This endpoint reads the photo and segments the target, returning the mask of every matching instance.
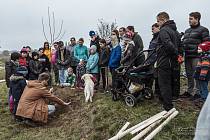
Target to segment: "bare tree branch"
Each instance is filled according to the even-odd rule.
[[[50,44],[52,44],[52,36],[53,38],[52,33],[51,23],[50,14],[50,10],[48,6],[48,23],[49,21],[48,25],[49,23],[50,36],[50,42],[51,40]]]
[[[46,41],[48,42],[48,40],[45,32],[45,28],[43,18],[42,16],[42,30]]]
[[[55,39],[56,41],[60,36],[62,31],[63,25],[63,19],[61,25],[59,32],[59,33]]]
[[[97,20],[99,21],[98,28],[99,33],[101,38],[109,38],[107,37],[111,36],[112,29],[113,30],[117,28],[117,26],[116,19],[114,22],[110,23],[107,22],[102,19]]]
[[[54,12],[50,12],[50,7],[48,7],[48,24],[47,22],[48,26],[46,27],[49,27],[49,30],[46,31],[49,31],[50,37],[49,39],[47,38],[45,29],[44,20],[42,16],[42,28],[44,36],[47,42],[48,41],[51,45],[57,40],[63,38],[63,37],[65,33],[65,30],[63,33],[63,19],[60,25],[60,28],[58,33],[57,31],[59,30],[56,30],[56,25],[55,16]],[[57,33],[57,37],[56,35]]]
[[[51,43],[54,43],[55,39],[55,20],[54,11],[53,14],[53,42]]]
[[[59,41],[63,38],[66,32],[65,30],[62,35],[61,35],[59,39],[56,39]]]

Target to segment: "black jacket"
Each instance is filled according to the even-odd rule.
[[[90,46],[90,48],[93,44],[94,45],[97,47],[97,51],[100,55],[100,46],[99,42],[100,38],[98,35],[95,40],[96,41],[92,41],[91,39]]]
[[[143,50],[143,48],[144,48],[142,39],[138,33],[136,32],[134,35],[133,40],[135,45],[134,46],[134,50],[136,50],[136,52],[139,52]],[[141,64],[142,64],[142,63],[145,59],[145,55],[143,54],[141,55],[139,55],[139,56],[134,63],[135,66],[137,66]]]
[[[41,72],[50,72],[51,70],[51,64],[48,57],[44,54],[43,55],[39,57],[39,61],[41,62],[42,68],[41,67]]]
[[[198,45],[203,42],[209,40],[210,42],[209,35],[209,30],[206,28],[202,26],[201,27],[199,23],[197,26],[193,27],[190,28],[186,30],[184,34],[183,43],[185,55],[186,58],[194,58],[199,57],[199,55],[197,51],[198,49]]]
[[[179,51],[181,47],[181,37],[178,31],[175,23],[173,20],[168,20],[161,28],[159,34],[158,41],[158,45],[159,43],[157,50],[157,67],[162,68],[169,68],[173,67],[173,65],[177,64],[177,58],[179,54]]]
[[[42,66],[40,61],[31,59],[29,63],[29,80],[37,80],[39,75],[42,71]]]
[[[57,60],[57,63],[58,69],[63,69],[61,68],[67,69],[70,65],[70,54],[69,49],[68,51],[65,47],[64,52],[64,61],[62,64],[61,55],[61,50],[59,49],[56,54],[57,54],[57,58],[56,56]]]
[[[9,84],[10,80],[9,79],[12,74],[15,74],[16,70],[17,66],[18,68],[18,63],[16,63],[12,60],[8,60],[10,61],[6,61],[5,64],[5,78],[7,87],[9,88]]]
[[[148,57],[149,57],[147,61],[147,64],[154,64],[156,62],[157,58],[157,54],[155,50],[157,49],[158,45],[158,38],[159,32],[154,34],[153,35],[152,41],[151,39],[149,46],[149,50],[150,49],[154,51],[148,52]]]
[[[12,75],[10,78],[10,84],[9,88],[10,86],[9,95],[10,97],[12,94],[14,101],[14,108],[13,112],[15,115],[17,108],[18,104],[22,94],[26,85],[26,81],[24,77],[22,76],[16,75]]]
[[[99,67],[107,67],[108,65],[110,53],[110,50],[107,48],[101,49],[103,48],[101,48],[99,56]]]

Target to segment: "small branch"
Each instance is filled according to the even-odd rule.
[[[59,41],[63,38],[66,32],[65,30],[62,35],[61,35],[59,39],[56,39]]]
[[[51,43],[54,43],[55,39],[55,20],[54,11],[53,14],[53,42]]]
[[[56,41],[60,36],[62,31],[63,25],[63,19],[61,25],[59,32],[59,33],[55,39]]]
[[[42,18],[42,30],[46,41],[48,42],[48,40],[46,36],[44,24],[43,17]]]
[[[50,36],[51,41],[50,44],[52,44],[52,36],[53,38],[52,34],[52,30],[50,16],[50,11],[48,6],[48,23],[49,21],[48,25],[49,23]]]

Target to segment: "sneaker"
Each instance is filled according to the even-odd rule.
[[[180,98],[189,98],[193,96],[188,92],[186,92],[188,91],[184,92],[184,94],[180,95]]]
[[[202,98],[201,97],[199,94],[196,94],[190,98],[190,101],[194,101]]]

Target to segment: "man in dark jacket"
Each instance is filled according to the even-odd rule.
[[[184,34],[183,42],[185,57],[185,66],[188,82],[188,90],[184,93],[182,97],[189,97],[193,95],[194,95],[194,99],[195,99],[199,98],[199,90],[197,82],[196,81],[196,85],[194,87],[195,82],[193,77],[194,71],[195,73],[195,68],[198,62],[199,58],[198,49],[198,45],[203,42],[206,41],[210,40],[209,37],[209,30],[206,28],[200,25],[201,14],[198,12],[193,12],[189,14],[189,20],[190,28],[187,29]]]
[[[157,59],[157,55],[156,50],[158,46],[158,37],[160,29],[159,25],[156,23],[152,25],[152,30],[153,36],[152,40],[151,40],[149,45],[149,49],[153,50],[154,51],[149,51],[148,53],[148,57],[150,58],[148,58],[146,63],[150,65],[151,65],[151,70],[154,70],[155,69],[154,65]],[[158,95],[160,95],[160,90],[158,84],[158,80],[156,70],[155,72],[155,93]],[[154,79],[152,78],[151,78],[146,85],[148,87],[152,89],[152,87]]]
[[[163,101],[162,99],[164,109],[168,111],[169,110],[173,108],[172,99],[173,94],[174,94],[179,91],[179,85],[178,85],[174,83],[179,83],[179,81],[175,81],[176,79],[174,74],[179,65],[177,59],[178,59],[179,51],[178,52],[180,45],[181,47],[181,39],[179,34],[177,30],[175,22],[173,20],[169,20],[169,16],[166,12],[162,12],[157,15],[157,22],[160,27],[159,37],[158,41],[160,45],[158,46],[157,51],[157,59],[158,77],[158,81],[162,97]]]
[[[59,71],[59,76],[60,84],[62,87],[63,83],[66,83],[66,79],[68,74],[67,70],[70,65],[70,54],[69,50],[68,50],[64,47],[64,43],[61,41],[58,42],[59,48],[59,49],[57,53],[57,64]]]
[[[128,26],[126,30],[132,33],[134,44],[135,44],[134,49],[135,50],[138,52],[142,51],[144,47],[143,44],[143,42],[141,36],[137,33],[139,32],[135,32],[134,26]],[[140,55],[138,59],[136,60],[135,65],[136,66],[140,65],[144,61],[145,57],[144,55]]]

